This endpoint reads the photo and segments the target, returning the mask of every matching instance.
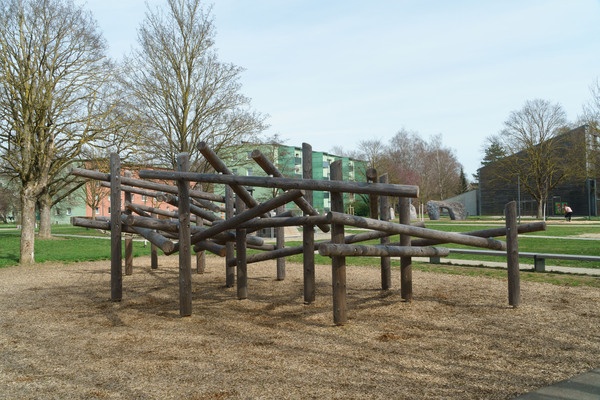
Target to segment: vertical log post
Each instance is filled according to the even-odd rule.
[[[238,228],[236,231],[236,244],[237,290],[238,300],[247,299],[248,294],[247,277],[247,253],[246,242],[247,230]],[[235,196],[235,209],[237,215],[242,214],[246,208],[245,202],[239,196]]]
[[[401,277],[401,298],[407,302],[411,302],[413,297],[412,282],[412,257],[401,257],[400,261]],[[410,199],[406,197],[401,197],[399,200],[399,222],[402,224],[409,225],[411,224],[410,217]],[[411,242],[410,236],[405,234],[400,234],[400,246],[410,246]]]
[[[303,225],[303,268],[304,290],[304,300],[305,304],[309,304],[315,301],[316,293],[315,255],[315,246],[314,241],[315,229],[314,225]],[[312,164],[313,160],[312,153],[312,145],[303,142],[302,147],[302,170],[304,179],[313,179],[313,169]],[[313,190],[306,190],[304,196],[309,204],[313,205]]]
[[[155,244],[151,243],[151,269],[158,269],[158,248]],[[157,218],[157,214],[153,213],[152,214],[152,218]]]
[[[346,280],[346,261],[344,256],[331,256],[332,268],[333,309],[334,324],[339,325],[344,325],[347,321]],[[344,224],[333,223],[331,230],[331,242],[334,244],[344,244]],[[331,192],[331,209],[335,212],[344,212],[343,192]],[[342,180],[342,164],[340,160],[332,162],[330,169],[330,174],[331,180]]]
[[[277,273],[277,280],[284,280],[286,273],[286,261],[285,257],[280,257],[276,259]],[[275,228],[276,240],[276,249],[283,249],[285,246],[285,229],[286,228],[282,227]],[[285,210],[285,204],[277,208],[277,214],[282,214]]]
[[[110,195],[111,207],[111,301],[121,301],[122,297],[122,254],[121,233],[122,229],[121,222],[121,169],[119,156],[115,153],[111,153],[110,158],[110,181],[111,191]]]
[[[505,206],[506,228],[507,261],[508,277],[508,295],[509,305],[517,308],[520,304],[520,279],[519,262],[518,239],[517,212],[517,206],[515,201],[511,201]]]
[[[381,278],[382,290],[387,290],[391,289],[392,285],[391,268],[391,257],[381,257]],[[390,219],[389,201],[388,196],[380,196],[379,200],[380,212],[380,219],[384,221],[389,221]],[[380,243],[383,245],[390,244],[390,236],[385,236],[380,239]],[[388,183],[388,175],[384,174],[379,177],[379,182],[386,184]]]
[[[196,270],[197,274],[203,274],[205,271],[206,259],[206,255],[204,250],[196,252]],[[196,225],[199,226],[203,226],[203,220],[200,216],[196,216]]]
[[[177,181],[178,191],[179,240],[179,288],[180,310],[180,316],[190,316],[192,313],[192,293],[191,270],[191,246],[190,239],[191,235],[190,218],[190,195],[189,182],[182,179]],[[177,167],[179,172],[187,172],[189,168],[189,155],[186,153],[179,153],[177,160]]]
[[[226,254],[225,258],[226,268],[226,281],[225,285],[229,288],[233,287],[235,282],[235,272],[236,268],[234,264],[228,262],[235,259],[235,243],[231,241],[226,241]],[[227,185],[225,187],[225,205],[226,209],[225,214],[225,219],[231,219],[234,215],[234,197],[232,189]]]
[[[132,275],[133,271],[133,238],[131,234],[125,234],[125,275]],[[132,193],[126,190],[124,193],[125,209],[124,214],[132,214],[131,210],[126,207],[132,204]],[[125,171],[124,176],[128,178],[132,177],[131,171]]]
[[[378,196],[375,194],[369,194],[369,200],[370,218],[374,219],[378,219]],[[377,182],[377,170],[374,168],[370,168],[366,170],[366,177],[368,183],[373,183]]]

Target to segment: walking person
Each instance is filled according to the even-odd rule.
[[[566,204],[564,208],[565,214],[565,219],[567,222],[571,222],[571,217],[573,212],[571,208],[567,205]]]

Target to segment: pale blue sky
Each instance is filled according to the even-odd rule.
[[[575,121],[590,96],[589,87],[600,75],[600,0],[452,0],[368,0],[216,0],[212,3],[217,32],[216,45],[222,61],[231,62],[246,69],[242,76],[243,93],[251,98],[254,109],[269,115],[270,133],[278,133],[291,145],[311,144],[314,150],[329,151],[334,145],[353,150],[363,139],[380,139],[386,142],[401,128],[419,132],[426,139],[441,132],[445,145],[454,149],[468,176],[476,172],[483,155],[484,138],[499,131],[511,111],[520,109],[526,100],[540,98],[562,104],[570,120]],[[136,29],[143,20],[146,7],[143,0],[86,0],[110,45],[113,57],[119,57],[136,44]],[[165,3],[158,0],[148,0],[151,7]]]

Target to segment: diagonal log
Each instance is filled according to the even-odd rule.
[[[260,150],[256,149],[257,150],[252,151],[251,156],[264,171],[268,174],[274,177],[279,178],[283,178],[283,175],[271,161],[266,158],[266,157]],[[307,215],[311,216],[315,216],[319,215],[318,211],[303,197],[295,200],[296,205]],[[318,225],[319,229],[325,233],[330,231],[330,226],[322,223]]]
[[[299,190],[291,190],[277,197],[271,199],[259,204],[255,207],[249,209],[240,214],[216,224],[209,228],[201,232],[196,233],[192,235],[191,240],[192,244],[210,238],[217,234],[227,230],[236,228],[241,223],[257,217],[277,208],[303,195],[303,192]]]
[[[493,237],[506,236],[507,231],[506,227],[501,227],[495,228],[460,233],[461,235],[465,235],[479,237]],[[517,230],[519,234],[546,230],[546,222],[534,222],[532,223],[518,225]],[[411,245],[416,246],[429,246],[447,243],[440,240],[424,239],[415,239],[411,241]]]
[[[337,212],[330,212],[327,214],[331,222],[340,223],[340,224],[401,234],[405,234],[430,239],[443,240],[448,243],[454,243],[497,250],[506,250],[506,243],[490,238],[483,238],[463,235],[456,233],[444,232],[408,225],[389,222],[354,216]]]
[[[200,152],[215,170],[215,171],[225,175],[233,175],[233,174],[226,165],[208,145],[206,142],[202,141],[197,146],[197,148]],[[237,195],[249,208],[255,207],[259,204],[252,196],[244,186],[237,184],[229,184],[231,188]],[[269,217],[265,213],[264,217]]]

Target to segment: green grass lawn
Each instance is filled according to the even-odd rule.
[[[36,239],[35,248],[35,262],[57,261],[69,263],[83,261],[110,260],[110,233],[102,231],[67,225],[56,225],[52,227],[53,238],[48,240]],[[580,254],[600,256],[600,241],[577,239],[575,236],[600,232],[600,222],[592,224],[548,224],[548,230],[521,235],[519,239],[519,250],[524,252]],[[0,246],[0,267],[17,265],[19,256],[20,230],[0,227]],[[447,221],[426,221],[427,228],[453,232],[463,232],[504,226],[502,221],[481,222]],[[503,279],[507,276],[505,271],[492,269],[436,265],[425,263],[415,263],[414,268],[423,270],[472,275],[490,275]],[[600,287],[600,278],[580,277],[556,273],[546,274],[522,272],[522,279],[549,281],[556,283],[573,285],[584,284]],[[596,263],[561,260],[548,260],[546,264],[576,267],[600,268]],[[347,265],[370,265],[376,268],[379,264],[379,258],[363,257],[346,257]],[[499,257],[452,254],[451,258],[487,261],[501,261],[506,258]],[[150,245],[144,246],[143,242],[133,241],[134,257],[150,254]],[[316,263],[329,264],[330,258],[316,255]],[[302,262],[302,255],[286,258],[292,262]],[[300,241],[287,241],[286,246],[301,246]],[[392,263],[393,268],[399,268],[399,263],[396,258]],[[521,263],[532,263],[532,259],[522,258]],[[355,229],[347,229],[347,233],[356,233]],[[448,247],[462,247],[450,243]]]
[[[96,230],[66,225],[54,225],[52,231],[54,235],[74,235],[72,236],[55,236],[51,239],[42,239],[36,238],[35,245],[35,262],[42,263],[48,261],[57,261],[69,263],[83,261],[110,260],[110,235]],[[18,264],[20,248],[20,231],[15,229],[0,229],[0,267],[4,267]],[[134,257],[150,254],[150,246],[144,247],[142,242],[134,241],[133,246]]]

